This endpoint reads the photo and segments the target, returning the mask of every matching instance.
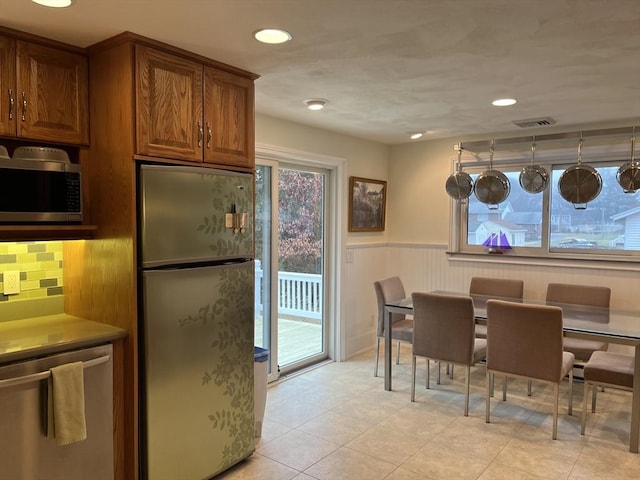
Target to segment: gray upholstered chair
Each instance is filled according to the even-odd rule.
[[[568,414],[572,415],[572,405],[573,369],[574,357],[573,353],[563,351],[563,336],[562,309],[554,306],[534,305],[496,300],[487,300],[487,319],[488,333],[486,392],[486,422],[490,424],[490,377],[494,374],[539,380],[553,384],[555,391],[552,438],[557,439],[557,429],[559,386],[565,376],[569,374],[569,387]],[[503,400],[506,400],[506,390],[503,390]]]
[[[546,299],[547,303],[560,303],[607,308],[609,308],[611,292],[610,288],[606,287],[554,283],[550,283],[547,288]],[[564,340],[564,350],[575,354],[576,365],[581,366],[588,361],[594,351],[606,351],[608,348],[608,343],[604,342],[567,337]]]
[[[430,360],[465,366],[465,398],[464,415],[468,416],[470,373],[470,367],[486,357],[487,340],[475,338],[475,317],[472,297],[430,293],[412,293],[414,313],[414,328],[412,368],[411,401],[415,401],[416,356],[427,358],[427,388],[430,388],[429,367]]]
[[[585,431],[586,423],[588,388],[592,385],[592,412],[596,411],[596,402],[597,390],[596,386],[609,387],[629,391],[633,391],[633,384],[635,357],[632,355],[601,351],[595,351],[584,366],[584,388],[583,405],[581,427],[581,434],[584,435]]]
[[[377,340],[375,360],[374,374],[377,378],[378,370],[380,345],[380,341],[384,336],[384,326],[385,304],[390,301],[403,299],[406,298],[405,291],[401,279],[396,276],[374,282],[374,287],[376,294],[378,310],[377,329]],[[398,340],[396,363],[399,363],[400,351],[400,343],[403,342],[411,343],[413,336],[413,320],[407,318],[404,314],[392,313],[392,325],[391,336],[392,340]],[[391,345],[385,347],[391,348]]]
[[[517,280],[487,277],[472,277],[470,282],[469,291],[470,295],[480,295],[488,297],[498,297],[517,298],[522,299],[524,290],[524,281]],[[487,325],[476,324],[476,338],[487,338]],[[531,395],[531,382],[529,382],[528,389],[528,394]],[[503,384],[503,389],[506,389],[506,378]]]
[[[472,277],[471,280],[469,290],[470,295],[496,296],[523,299],[524,281],[507,279],[483,277]],[[481,338],[486,338],[486,325],[476,325],[476,337]]]

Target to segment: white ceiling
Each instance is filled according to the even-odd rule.
[[[0,24],[83,47],[127,30],[260,74],[256,84],[256,112],[388,144],[409,143],[407,132],[420,130],[428,132],[424,139],[496,132],[523,132],[512,121],[550,116],[561,126],[640,119],[640,0],[127,0],[78,0],[68,9],[49,9],[25,0],[0,0]],[[270,47],[254,41],[251,33],[262,27],[281,27],[292,33],[293,42]],[[318,113],[307,110],[302,101],[318,97],[328,99],[327,107]],[[505,96],[519,99],[514,107],[492,107],[491,100]]]

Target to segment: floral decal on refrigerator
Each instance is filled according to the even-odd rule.
[[[241,252],[253,252],[253,177],[226,176],[222,175],[214,176],[210,174],[212,186],[211,191],[211,213],[203,218],[197,229],[200,233],[211,236],[212,242],[209,246],[212,253],[221,256],[237,255]],[[230,214],[245,214],[246,224],[242,227],[238,225],[229,228],[226,216]]]
[[[180,327],[195,325],[204,328],[203,335],[211,335],[211,364],[203,371],[201,385],[204,389],[209,385],[224,386],[223,393],[225,399],[213,405],[207,419],[211,424],[211,428],[220,432],[226,432],[222,453],[224,465],[232,465],[238,462],[240,453],[253,447],[254,423],[253,362],[238,362],[238,358],[253,357],[253,264],[249,267],[224,269],[217,287],[211,290],[218,290],[218,298],[207,304],[200,307],[196,313],[178,321]]]

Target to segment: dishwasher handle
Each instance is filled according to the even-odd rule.
[[[18,377],[2,380],[0,380],[0,389],[7,388],[27,383],[35,382],[47,379],[51,376],[51,370],[48,370],[36,373]],[[88,368],[108,362],[110,358],[109,354],[104,356],[100,357],[83,362],[83,368]]]

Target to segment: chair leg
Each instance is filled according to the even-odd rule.
[[[592,413],[595,413],[596,409],[597,393],[597,386],[595,385],[593,385],[592,390]]]
[[[454,375],[454,364],[451,364],[451,366],[449,376],[450,379],[453,379]],[[448,363],[447,365],[449,365]]]
[[[493,388],[493,373],[487,372],[485,379],[485,422],[490,424],[490,395]]]
[[[465,399],[464,416],[468,416],[469,406],[470,383],[470,366],[467,365],[465,368]]]
[[[426,361],[426,388],[429,389],[430,387],[430,362],[428,358]]]
[[[397,350],[396,361],[396,365],[399,365],[400,355],[400,341],[398,341],[397,344]]]
[[[490,378],[490,396],[493,397],[494,395],[494,382],[495,378],[493,373],[488,373],[487,371],[487,374]]]
[[[553,428],[552,439],[555,440],[557,439],[557,426],[558,414],[559,392],[559,382],[554,385],[554,400],[553,423]]]
[[[378,336],[377,341],[376,351],[375,358],[374,377],[377,377],[378,375],[379,352],[380,343],[380,339]]]
[[[573,369],[571,369],[569,373],[569,389],[568,396],[569,394],[568,403],[568,415],[572,417],[573,396]]]
[[[588,386],[588,382],[584,380],[584,385],[583,404],[582,408],[581,429],[581,435],[585,435],[586,423],[586,412],[587,406]]]
[[[416,356],[412,354],[412,367],[411,388],[411,402],[415,402],[415,389],[416,369]]]
[[[532,380],[528,380],[527,393],[527,394],[529,397],[532,396]]]
[[[441,383],[441,363],[440,361],[436,361],[437,367],[437,384],[440,385]]]
[[[505,375],[503,379],[503,401],[506,401],[507,397],[507,376]]]

